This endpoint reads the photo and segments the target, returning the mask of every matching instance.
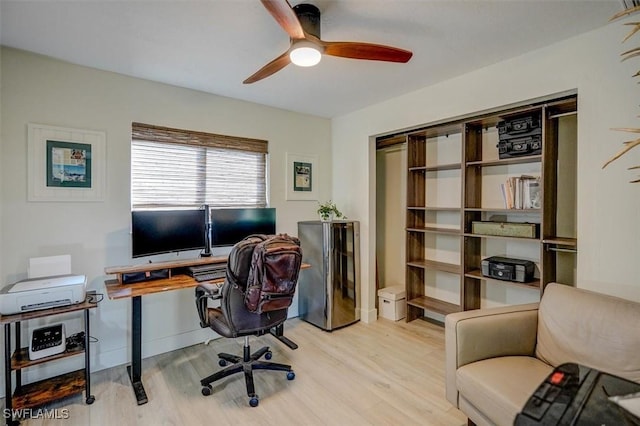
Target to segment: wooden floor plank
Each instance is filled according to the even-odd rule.
[[[299,345],[299,349],[292,351],[271,336],[251,338],[252,350],[267,345],[271,347],[274,362],[291,364],[296,374],[296,380],[288,381],[284,372],[258,371],[254,373],[256,391],[261,399],[257,408],[249,407],[243,375],[238,374],[213,384],[213,394],[205,398],[201,393],[200,379],[219,369],[216,352],[242,353],[243,339],[220,339],[148,358],[143,361],[143,381],[150,400],[146,405],[137,406],[124,365],[92,374],[92,392],[96,397],[95,403],[89,406],[84,404],[84,396],[77,396],[49,405],[49,409],[68,409],[69,418],[64,420],[65,426],[86,425],[124,425],[133,424],[176,425],[396,425],[461,426],[466,424],[466,418],[446,401],[444,394],[444,332],[443,327],[419,320],[408,323],[382,319],[372,324],[359,323],[331,332],[321,330],[299,319],[292,319],[286,323],[285,334]],[[24,420],[23,425],[59,425],[61,420],[49,419]]]

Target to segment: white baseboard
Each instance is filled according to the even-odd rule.
[[[365,322],[366,323],[371,323],[377,321],[378,311],[374,308],[375,309],[366,310],[362,309],[361,312],[361,321]]]

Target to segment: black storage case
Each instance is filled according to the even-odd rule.
[[[525,133],[529,133],[535,130],[541,129],[541,114],[537,112],[521,116],[507,118],[503,121],[499,122],[497,126],[500,137],[504,136],[511,137]]]
[[[497,126],[499,137],[498,147],[500,159],[517,157],[528,155],[540,155],[542,152],[542,138],[541,115],[539,112],[513,117],[506,118],[498,123]]]

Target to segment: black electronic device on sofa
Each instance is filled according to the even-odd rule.
[[[614,402],[615,397],[633,396],[640,391],[640,384],[574,363],[566,363],[555,368],[545,381],[541,383],[517,416],[514,422],[514,426],[553,425],[563,426],[567,425],[594,426],[635,426],[640,425],[640,419]]]

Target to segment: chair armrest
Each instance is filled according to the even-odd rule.
[[[219,285],[207,283],[199,283],[195,290],[195,301],[200,321],[200,326],[203,328],[209,327],[207,314],[208,300],[214,300],[222,298]]]
[[[537,337],[538,302],[531,304],[482,309],[455,313],[447,315],[445,319],[445,345],[446,395],[448,400],[457,407],[458,403],[458,394],[456,384],[456,371],[460,367],[473,362],[495,357],[506,356],[534,356]]]

